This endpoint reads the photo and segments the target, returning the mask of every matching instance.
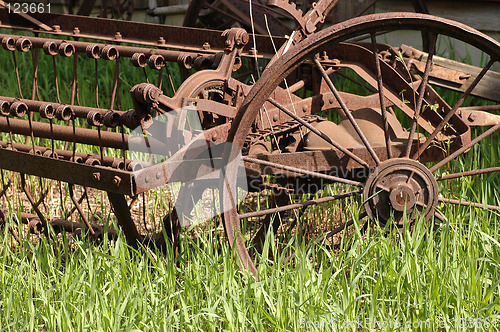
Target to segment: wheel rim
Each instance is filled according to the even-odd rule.
[[[376,31],[396,30],[402,28],[431,32],[435,35],[452,35],[465,42],[472,43],[482,51],[490,55],[490,61],[476,77],[472,79],[470,88],[466,90],[457,103],[438,121],[430,128],[428,137],[420,137],[416,130],[421,127],[420,118],[422,108],[429,105],[424,98],[424,93],[431,89],[428,83],[430,70],[435,49],[431,50],[421,77],[420,89],[414,89],[413,110],[413,122],[407,132],[405,148],[395,154],[389,131],[387,115],[384,111],[380,114],[384,128],[386,154],[372,148],[362,129],[355,126],[360,120],[349,118],[353,128],[366,152],[361,158],[364,164],[358,161],[360,167],[373,166],[386,176],[381,177],[371,174],[357,183],[344,177],[327,177],[320,174],[305,173],[303,169],[292,169],[287,165],[273,163],[263,164],[261,159],[257,162],[251,156],[244,159],[248,163],[257,163],[275,169],[315,176],[331,182],[338,182],[363,187],[366,212],[372,219],[380,218],[384,222],[388,220],[389,215],[400,214],[396,219],[396,223],[402,223],[405,205],[409,204],[421,211],[425,211],[425,220],[432,217],[438,201],[461,205],[478,206],[482,204],[447,200],[439,197],[437,181],[432,173],[498,130],[500,125],[495,125],[480,135],[443,156],[439,162],[428,168],[417,161],[405,161],[401,170],[394,164],[386,164],[384,160],[395,158],[400,162],[406,157],[418,160],[431,150],[433,144],[452,120],[465,99],[469,97],[476,84],[485,76],[500,54],[500,44],[475,30],[455,22],[426,15],[397,13],[372,15],[368,18],[353,19],[331,27],[301,42],[276,61],[271,68],[267,68],[261,78],[249,93],[235,119],[228,139],[232,143],[232,149],[226,151],[226,159],[231,160],[244,145],[245,140],[260,112],[263,104],[271,105],[289,116],[293,116],[291,109],[270,98],[271,94],[285,78],[302,63],[309,59],[319,70],[344,111],[350,111],[341,101],[333,83],[328,81],[328,74],[323,66],[323,59],[318,59],[314,55],[347,39],[368,33],[372,40],[372,46],[376,48]],[[241,233],[240,224],[240,216],[235,209],[227,209],[224,217],[230,243],[236,243],[238,253],[242,259],[242,266],[256,274],[256,269],[246,249]],[[388,83],[381,80],[384,67],[378,57],[374,57],[374,71],[378,80],[378,93],[382,111],[388,108],[383,105],[387,98],[384,94]],[[230,185],[236,181],[235,172],[229,169],[225,174],[225,192],[236,190]],[[393,188],[386,188],[385,193],[374,200],[375,188],[391,178]],[[406,187],[401,179],[409,172],[417,175]],[[474,175],[498,172],[498,167],[477,171]],[[355,149],[350,149],[342,155],[352,161],[356,157],[347,155],[348,151],[354,151],[353,155],[360,156]],[[225,193],[222,199],[223,205],[229,206],[231,202]],[[409,195],[404,201],[398,203],[397,195]],[[390,207],[389,212],[377,206],[381,204]],[[455,173],[450,178],[468,175],[464,173]],[[464,135],[455,137],[466,137],[469,129],[464,129]],[[489,209],[496,210],[498,206],[488,205]],[[411,193],[412,191],[423,192],[420,196]],[[437,38],[433,38],[434,48]],[[242,214],[245,218],[251,214]],[[415,217],[409,217],[410,223]]]

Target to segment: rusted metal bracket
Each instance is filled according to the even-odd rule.
[[[112,206],[119,225],[123,231],[125,235],[128,244],[133,248],[137,248],[139,243],[143,242],[144,238],[142,235],[140,235],[134,223],[126,200],[124,195],[110,192],[107,192],[109,200]]]
[[[438,86],[461,92],[465,92],[474,78],[480,73],[481,68],[434,55],[433,60],[433,67],[430,73],[429,82]],[[497,88],[500,84],[500,73],[490,70],[484,76],[471,93],[472,95],[500,102],[500,92]],[[428,56],[428,54],[410,46],[402,45],[401,48],[403,51],[403,55],[412,59],[411,64],[419,73],[423,72]]]
[[[500,115],[494,114],[490,111],[500,111],[500,105],[491,105],[489,106],[481,106],[467,107],[459,108],[457,112],[460,117],[470,126],[492,126],[496,125],[500,123]]]
[[[337,4],[338,0],[321,0],[312,3],[312,6],[304,16],[302,10],[296,8],[296,4],[287,0],[270,0],[269,5],[278,7],[282,9],[292,16],[303,31],[307,35],[309,35],[316,31],[318,24],[324,23],[326,17]]]

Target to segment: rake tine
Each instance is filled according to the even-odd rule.
[[[3,174],[3,169],[2,171],[2,187],[3,187],[1,191],[0,192],[0,198],[4,196],[8,189],[11,185],[12,184],[12,180],[15,174],[14,173],[12,174],[11,175],[7,182],[7,184],[5,184]]]
[[[21,178],[21,180],[22,188],[32,207],[38,217],[44,228],[47,226],[47,220],[43,214],[41,212],[38,207],[35,203],[31,192],[28,187],[26,183],[25,176],[23,173],[19,173]]]
[[[99,146],[100,155],[101,163],[102,165],[104,158],[104,150],[102,142],[101,131],[101,127],[97,127]]]
[[[93,215],[93,213],[91,207],[89,198],[90,196],[88,192],[88,188],[87,187],[83,187],[85,192],[85,198],[87,202],[88,208],[91,214]]]
[[[50,183],[49,188],[45,189],[44,191],[43,186],[42,178],[39,177],[39,183],[41,190],[42,188],[42,193],[36,203],[35,202],[36,207],[40,206],[40,204],[43,204],[44,208],[48,209],[47,208],[45,201],[45,197],[47,196],[49,189],[51,186],[53,182],[52,180]]]
[[[119,56],[115,61],[115,67],[113,83],[111,98],[110,106],[109,109],[112,110],[114,109],[116,97],[117,97],[117,93],[119,82]]]
[[[32,81],[32,90],[31,99],[35,100],[35,98],[39,100],[40,100],[38,88],[38,60],[39,52],[38,48],[34,48],[32,51],[33,72]]]
[[[81,206],[79,202],[74,195],[73,184],[68,183],[69,192],[73,203],[78,211],[86,226],[88,230],[91,234],[94,239],[97,239],[96,234],[93,228],[90,224],[87,217],[85,215]]]
[[[71,209],[71,210],[66,213],[64,219],[69,219],[70,217],[76,209],[76,208],[75,204]],[[86,189],[81,197],[78,199],[78,203],[81,204],[86,197],[87,193]]]
[[[54,56],[52,56],[53,67],[54,73],[54,79],[56,90],[57,99],[60,104],[61,102],[59,90],[58,81],[57,70],[56,61]]]
[[[138,195],[134,195],[136,196],[130,197],[132,198],[129,204],[128,205],[129,209],[133,209],[132,208],[136,203],[138,200]]]
[[[71,95],[70,104],[73,105],[75,104],[75,98],[77,94],[77,53],[75,52],[73,56],[73,72],[72,76]]]
[[[7,220],[3,211],[0,210],[0,223],[2,224],[6,224],[8,228],[9,231],[20,246],[21,242],[20,239],[17,233],[10,223],[7,223]]]
[[[7,125],[9,129],[9,137],[11,145],[11,148],[14,149],[14,146],[13,135],[10,123],[10,118],[7,114],[6,119]]]
[[[62,189],[62,185],[61,181],[57,181],[57,183],[59,194],[60,203],[59,205],[61,216],[65,216],[66,215],[65,208],[65,201]]]
[[[161,89],[162,89],[163,75],[163,67],[159,69],[158,80],[158,88]]]
[[[145,67],[141,68],[143,69],[143,72],[145,77],[146,83],[149,83],[149,81]]]
[[[23,96],[21,88],[21,85],[19,72],[19,68],[18,68],[16,56],[14,51],[12,51],[12,53],[15,69],[16,76],[18,88],[18,91],[21,99],[24,99]]]
[[[34,155],[35,153],[35,142],[33,130],[32,125],[33,116],[32,112],[28,110],[28,119],[30,130],[31,141],[33,152]],[[27,143],[28,137],[29,136],[26,136],[25,143]]]
[[[96,107],[99,108],[100,108],[99,103],[99,92],[98,75],[98,63],[97,59],[94,60],[95,66],[95,89]]]
[[[54,144],[53,127],[53,119],[51,119],[53,118],[49,119],[50,126],[51,140],[51,145],[52,155],[54,156],[55,147]]]
[[[123,147],[122,148],[123,157],[124,169],[126,166],[126,160],[127,160],[126,156],[127,144],[125,140],[125,133],[123,124],[120,124],[120,129],[121,133],[122,143]]]
[[[72,157],[74,161],[75,160],[76,152],[76,128],[75,119],[73,119],[71,120],[73,131],[73,145],[72,149],[73,155]],[[65,142],[68,143],[69,145],[69,142]],[[65,147],[66,149],[68,148],[66,147]]]
[[[168,66],[166,63],[165,68],[166,72],[168,76],[171,87],[174,95],[175,95],[176,91],[170,72],[168,68]]]
[[[143,224],[146,231],[149,235],[149,233],[146,222],[146,202],[145,193],[142,193],[142,199],[143,203],[142,206],[142,210]]]
[[[12,235],[19,245],[21,245],[21,241],[17,233],[13,227],[9,223],[8,228],[9,230]]]

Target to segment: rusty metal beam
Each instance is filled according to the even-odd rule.
[[[80,164],[63,160],[45,157],[8,149],[0,149],[0,168],[18,172],[62,181],[103,190],[130,195],[134,195],[134,183],[130,172],[98,166],[92,166],[84,164]]]
[[[58,27],[50,33],[61,36],[99,39],[121,43],[128,43],[152,46],[162,49],[169,48],[178,48],[205,53],[214,53],[223,52],[225,47],[225,40],[221,36],[221,31],[154,24],[122,21],[110,19],[86,17],[74,15],[62,15],[43,13],[36,13],[31,16],[51,27]],[[273,44],[268,36],[256,35],[256,48],[251,37],[241,56],[254,57],[254,54],[249,52],[251,48],[258,49],[258,55],[269,58],[275,55]],[[0,20],[3,26],[33,31],[39,30],[36,25],[17,15],[8,13],[7,9],[0,7]],[[287,41],[284,37],[273,37],[274,43],[279,46]],[[209,49],[202,47],[207,44],[211,45]],[[75,28],[78,28],[78,33],[74,34]]]

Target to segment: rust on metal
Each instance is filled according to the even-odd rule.
[[[201,9],[208,9],[218,19],[223,14],[223,31],[132,22],[101,18],[51,14],[15,15],[0,7],[1,49],[12,62],[2,64],[12,75],[12,93],[0,95],[0,169],[21,173],[22,188],[36,215],[20,215],[34,232],[51,224],[59,230],[86,230],[98,240],[103,230],[90,222],[81,204],[89,196],[87,187],[106,191],[116,217],[131,247],[141,243],[164,248],[169,241],[178,255],[180,228],[203,194],[199,192],[189,199],[189,188],[199,180],[220,184],[220,200],[227,238],[239,254],[241,267],[257,273],[239,224],[248,223],[255,232],[255,241],[263,241],[266,230],[293,229],[306,207],[361,196],[361,215],[400,227],[406,222],[411,223],[422,213],[427,221],[434,216],[439,202],[498,210],[497,206],[440,197],[437,182],[498,172],[498,166],[439,175],[433,173],[500,129],[499,105],[466,106],[476,98],[498,101],[499,74],[492,69],[500,57],[500,43],[462,24],[424,14],[389,13],[358,17],[326,27],[331,12],[339,0],[320,0],[307,9],[285,0],[271,0],[268,6],[257,4],[251,9],[245,0],[212,2],[191,1],[184,23],[191,26],[204,19],[207,26],[216,21],[202,16]],[[146,215],[145,191],[161,187],[168,182],[181,182],[182,196],[190,212],[173,207],[161,222],[168,238],[139,232],[130,207],[143,195],[143,220]],[[27,174],[68,183],[71,200],[83,223],[68,222],[60,219],[47,220],[41,210],[47,189],[36,199],[27,184]],[[435,55],[439,36],[450,36],[477,47],[489,56],[487,65],[479,68]],[[247,211],[234,200],[241,179],[266,198],[269,206],[259,211]],[[378,36],[401,29],[418,31],[422,36],[423,51],[406,45],[383,45]],[[443,99],[437,86],[462,93],[457,103],[450,105]],[[326,240],[355,223],[349,220],[319,239]],[[114,12],[130,17],[134,6],[131,0]],[[253,25],[259,36],[230,25],[237,20],[244,27]],[[417,12],[428,12],[424,1],[411,1]],[[79,13],[87,16],[94,1],[83,2]],[[334,194],[323,189],[335,182],[344,192]],[[83,86],[90,86],[90,102],[81,99]],[[92,77],[81,78],[82,65],[91,67]],[[75,195],[74,184],[84,186],[80,200]],[[136,71],[138,79],[124,79],[126,71]],[[281,17],[295,21],[296,28],[286,27]],[[102,80],[106,67],[111,68],[110,80]],[[490,126],[478,135],[472,126]],[[3,181],[2,197],[13,181]],[[294,214],[294,222],[281,221],[289,214]],[[297,202],[301,194],[309,194],[307,201]],[[122,95],[124,83],[131,94]],[[135,197],[129,205],[124,195]],[[325,197],[314,198],[322,189]],[[20,59],[32,63],[23,67]]]

